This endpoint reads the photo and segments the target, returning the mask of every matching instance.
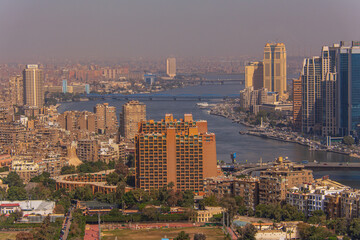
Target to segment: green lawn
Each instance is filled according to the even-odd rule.
[[[116,236],[117,239],[138,240],[138,239],[145,240],[159,240],[165,237],[169,238],[173,238],[177,236],[179,232],[184,231],[189,234],[192,239],[195,233],[202,233],[206,235],[206,240],[223,240],[225,236],[221,228],[217,227],[188,227],[186,228],[150,229],[134,230],[124,229],[126,230],[111,230],[102,232],[102,239],[107,240],[113,240]]]
[[[16,239],[16,235],[20,232],[0,232],[0,239],[5,240],[12,239],[10,240],[14,240]]]

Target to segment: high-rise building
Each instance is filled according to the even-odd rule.
[[[267,89],[272,92],[278,92],[280,98],[285,98],[285,93],[287,89],[287,84],[286,61],[286,51],[284,43],[278,43],[274,44],[266,43],[264,50],[264,58],[263,63],[264,67],[263,74],[263,87]]]
[[[167,67],[166,72],[169,77],[174,78],[176,75],[176,59],[174,58],[167,58]]]
[[[67,80],[65,78],[62,82],[62,89],[63,93],[67,93],[67,88],[68,88],[67,84]]]
[[[10,78],[9,82],[10,92],[11,104],[14,105],[18,106],[22,106],[24,102],[23,96],[24,92],[23,85],[23,77],[19,75],[11,77]]]
[[[89,161],[94,162],[98,161],[98,157],[99,145],[98,141],[93,139],[82,139],[78,141],[77,146],[76,153],[78,157],[81,161]]]
[[[138,123],[142,121],[146,120],[146,106],[144,103],[140,103],[139,101],[132,100],[123,105],[121,114],[120,115],[120,135],[126,139],[129,140],[133,140],[135,136],[135,135],[138,131]]]
[[[32,65],[27,65],[23,72],[24,98],[24,105],[31,107],[36,107],[41,108],[44,104],[44,93],[43,86],[44,88],[43,72],[38,66],[37,64],[30,64]]]
[[[89,84],[85,84],[85,92],[86,94],[90,94],[90,85]]]
[[[96,116],[97,124],[96,129],[101,133],[111,134],[115,134],[117,131],[117,124],[116,107],[111,106],[110,107],[108,103],[103,103],[105,104],[97,104],[94,108],[94,112]]]
[[[293,82],[293,117],[294,129],[297,131],[301,131],[302,117],[301,119],[302,107],[302,82],[301,77],[298,79],[294,79]]]
[[[172,114],[166,114],[165,119],[160,121],[151,120],[143,121],[139,124],[139,131],[135,138],[135,160],[136,176],[135,174],[136,187],[146,190],[154,189],[158,189],[172,182],[176,190],[191,190],[195,192],[203,192],[205,178],[217,176],[216,145],[215,134],[208,132],[206,121],[194,121],[191,114],[185,114],[184,119],[177,120],[173,118]]]
[[[322,126],[322,91],[321,85],[322,81],[322,62],[320,57],[313,57],[304,59],[303,67],[301,76],[302,80],[302,114],[301,112],[302,120],[302,131],[306,133],[320,133]]]
[[[256,90],[263,88],[263,63],[261,62],[249,62],[245,67],[245,88],[253,86],[255,91]]]
[[[323,104],[322,102],[323,110],[323,122],[322,135],[327,136],[331,135],[334,136],[338,134],[337,122],[336,113],[337,109],[336,108],[336,77],[337,79],[336,72],[336,53],[339,45],[334,45],[333,47],[323,46],[321,55],[322,61],[322,94]]]
[[[339,128],[339,133],[342,135],[356,135],[359,129],[360,119],[360,99],[359,95],[360,89],[360,42],[353,41],[349,43],[345,42],[341,42],[337,53],[337,89],[338,103],[337,105],[338,109],[337,120]]]

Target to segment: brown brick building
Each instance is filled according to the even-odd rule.
[[[142,121],[146,120],[146,105],[137,101],[132,100],[123,105],[122,109],[122,113],[120,115],[120,135],[126,139],[130,140],[134,140],[135,135],[138,131],[138,123]]]
[[[97,120],[97,130],[101,133],[112,134],[117,132],[117,127],[116,107],[110,106],[109,107],[108,103],[103,103],[105,104],[97,104],[94,108],[94,112],[96,116]]]
[[[303,183],[310,183],[314,181],[312,173],[312,170],[306,170],[303,165],[296,164],[286,160],[284,161],[280,156],[276,161],[274,166],[264,171],[260,171],[259,196],[259,204],[269,204],[278,203],[286,199],[286,195],[287,189],[297,186]]]
[[[206,121],[193,121],[192,114],[185,114],[184,119],[176,120],[171,114],[167,114],[164,120],[156,122],[152,120],[139,122],[139,131],[135,138],[136,182],[136,186],[144,190],[157,189],[172,182],[177,190],[192,190],[195,192],[203,192],[204,178],[217,176],[216,145],[215,134],[208,132]]]

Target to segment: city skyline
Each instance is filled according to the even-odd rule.
[[[129,2],[109,2],[105,4],[96,2],[56,3],[41,1],[29,3],[25,1],[3,1],[0,12],[1,20],[0,29],[4,37],[0,45],[0,62],[19,61],[39,61],[45,58],[68,59],[126,59],[134,57],[165,57],[171,55],[178,57],[219,56],[234,56],[247,55],[258,57],[262,55],[262,49],[267,42],[284,42],[287,47],[288,56],[310,56],[317,52],[317,47],[342,40],[360,39],[360,33],[356,25],[360,17],[356,11],[359,1],[347,0],[345,4],[340,4],[336,1],[318,1],[286,2],[278,0],[272,1],[226,2],[200,1],[193,3],[186,1],[177,2],[145,1],[138,0]],[[38,27],[28,27],[30,25]]]

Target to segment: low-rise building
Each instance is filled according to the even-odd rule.
[[[11,164],[13,159],[11,155],[7,154],[2,154],[4,155],[0,155],[0,167],[11,167]]]
[[[24,182],[24,183],[28,183],[31,179],[32,178],[40,174],[41,174],[41,172],[39,166],[31,157],[27,156],[18,156],[12,161],[11,170],[17,173]]]
[[[82,187],[89,186],[94,194],[98,192],[106,194],[111,193],[116,191],[117,186],[112,186],[107,184],[106,179],[106,175],[114,171],[113,169],[104,171],[82,175],[77,174],[61,175],[55,178],[56,182],[56,190],[64,188],[69,191],[71,191],[77,188]],[[134,188],[129,187],[125,187],[125,193],[131,190]]]
[[[17,203],[4,203],[0,204],[0,210],[1,214],[10,214],[16,212],[20,212],[21,210],[20,205]]]
[[[206,209],[204,210],[198,210],[197,213],[197,222],[209,222],[212,217],[217,214],[222,214],[224,211],[225,210],[221,207],[206,207]]]
[[[222,198],[225,195],[231,195],[244,197],[243,198],[245,206],[254,210],[258,204],[259,182],[258,178],[251,177],[237,178],[232,177],[218,176],[220,177],[207,178],[204,182],[204,191],[206,196],[214,195],[218,198]]]
[[[5,206],[10,206],[10,204],[13,210],[19,210],[19,209],[23,212],[23,216],[28,215],[39,215],[46,216],[53,213],[54,211],[55,206],[55,202],[54,201],[36,200],[27,200],[25,201],[0,201],[0,206],[4,205]],[[10,207],[9,208],[11,211]]]
[[[304,169],[304,166],[299,164],[293,163],[287,160],[283,160],[280,156],[274,163],[274,165],[268,169],[260,172],[259,191],[259,204],[270,204],[279,203],[286,200],[286,193],[288,189],[298,186],[304,183],[310,183],[314,182],[312,172],[313,171]]]
[[[346,190],[341,193],[340,201],[341,205],[341,217],[343,217],[347,219],[358,218],[360,217],[360,190]]]

